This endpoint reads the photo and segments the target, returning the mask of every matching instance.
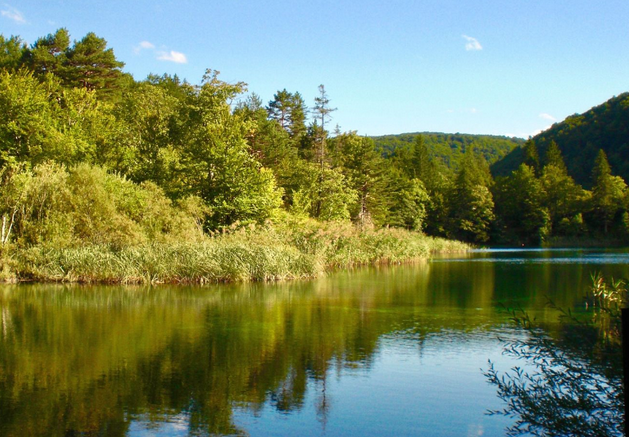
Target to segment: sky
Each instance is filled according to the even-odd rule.
[[[141,81],[150,73],[175,75],[199,85],[206,68],[221,71],[219,78],[227,82],[246,82],[249,92],[256,93],[267,104],[278,90],[298,91],[311,107],[322,83],[334,108],[332,123],[344,131],[356,131],[361,135],[379,135],[429,131],[434,132],[506,135],[527,138],[572,114],[584,112],[629,89],[629,0],[308,0],[221,0],[45,0],[0,0],[0,33],[5,36],[18,35],[29,45],[64,26],[73,40],[81,40],[89,31],[105,39],[126,71]]]

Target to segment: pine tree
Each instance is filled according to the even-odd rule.
[[[276,93],[273,100],[268,103],[267,110],[270,118],[275,119],[283,129],[288,130],[290,124],[291,100],[292,94],[285,89]]]
[[[67,52],[69,48],[70,38],[67,29],[61,28],[56,31],[55,34],[49,34],[45,37],[39,38],[33,45],[27,54],[28,64],[35,74],[41,76],[49,73],[57,75],[62,73],[67,62]]]
[[[608,161],[604,150],[600,149],[597,155],[592,171],[592,175],[593,191],[597,191],[596,190],[597,185],[599,192],[603,190],[608,179],[611,175],[611,168]]]
[[[543,169],[539,180],[541,184],[542,206],[548,210],[552,224],[553,234],[559,230],[559,224],[563,221],[572,219],[583,210],[587,193],[567,174],[565,167],[557,167],[562,162],[555,162],[553,163],[548,163]]]
[[[539,153],[536,145],[534,139],[530,139],[525,142],[524,148],[524,164],[530,167],[534,172],[536,176],[539,175],[540,169],[540,162]]]
[[[411,167],[412,177],[420,179],[426,186],[431,186],[431,180],[435,169],[430,157],[428,149],[424,142],[423,135],[417,135],[413,143],[411,159]]]
[[[519,168],[507,177],[497,179],[494,190],[496,202],[496,209],[497,221],[506,228],[507,235],[503,236],[520,244],[540,244],[549,234],[550,215],[542,203],[543,195],[543,189],[532,168],[525,164],[521,164]]]
[[[389,190],[389,208],[386,224],[391,226],[402,227],[411,230],[422,231],[425,227],[428,214],[428,209],[431,204],[431,199],[421,180],[414,178],[409,178],[404,172],[392,165],[388,170],[386,177]]]
[[[284,89],[274,94],[274,99],[270,101],[266,109],[270,118],[277,121],[282,128],[293,138],[299,138],[306,130],[305,121],[307,110],[303,99],[299,93],[291,93]]]
[[[553,139],[550,143],[546,152],[546,166],[554,166],[555,168],[563,173],[567,174],[567,170],[566,165],[561,152],[556,142]]]
[[[460,170],[457,175],[451,199],[451,233],[458,238],[479,242],[485,242],[489,240],[489,233],[491,224],[494,219],[494,204],[493,197],[489,189],[492,182],[488,166],[482,156],[476,156],[471,149],[466,154]]]
[[[315,113],[315,122],[314,126],[318,126],[318,129],[315,129],[315,145],[317,148],[315,155],[319,163],[323,168],[323,164],[326,158],[326,142],[327,132],[325,129],[326,122],[331,118],[330,113],[336,110],[336,108],[331,108],[329,104],[330,102],[325,89],[324,85],[320,84],[318,88],[319,90],[319,96],[315,98],[315,105],[313,109]]]
[[[108,49],[106,40],[90,32],[84,38],[74,43],[73,47],[67,50],[65,55],[67,59],[63,68],[59,74],[68,86],[85,88],[89,90],[97,90],[101,96],[110,96],[120,85],[120,81],[123,76],[121,69],[125,64],[117,60],[112,49]]]
[[[603,231],[606,235],[618,212],[622,209],[624,200],[627,190],[627,186],[623,179],[617,176],[612,175],[610,166],[605,153],[601,148],[596,158],[592,172],[592,180],[593,184],[592,193],[592,199],[593,211],[598,221],[603,224]]]
[[[0,68],[9,71],[16,71],[23,63],[28,50],[26,45],[18,36],[12,36],[7,39],[2,35],[0,35]]]

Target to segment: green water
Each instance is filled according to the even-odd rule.
[[[16,285],[0,287],[0,436],[123,435],[139,436],[236,435],[360,435],[501,436],[510,419],[484,414],[503,405],[482,373],[489,359],[505,370],[516,364],[501,354],[505,341],[524,335],[510,324],[502,306],[525,308],[540,321],[555,322],[558,314],[544,305],[549,297],[562,307],[579,309],[594,270],[616,278],[629,276],[629,254],[617,251],[481,251],[461,257],[437,259],[418,265],[339,272],[311,282],[194,287],[161,286],[152,288]]]

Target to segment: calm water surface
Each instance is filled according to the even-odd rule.
[[[482,373],[490,358],[501,371],[518,364],[501,354],[505,341],[525,335],[512,326],[503,307],[522,307],[539,320],[554,324],[558,314],[545,305],[549,299],[566,308],[579,308],[593,272],[600,271],[608,277],[629,277],[629,255],[624,251],[570,250],[495,250],[437,259],[419,265],[340,272],[316,281],[263,285],[134,288],[24,285],[0,287],[0,436],[86,436],[291,435],[502,436],[510,419],[485,413],[503,405]]]

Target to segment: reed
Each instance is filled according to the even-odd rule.
[[[359,229],[347,221],[322,222],[281,212],[277,213],[272,221],[259,225],[236,224],[208,234],[201,229],[208,211],[200,198],[186,197],[173,203],[158,186],[147,182],[139,185],[99,167],[82,164],[69,168],[55,163],[44,163],[31,170],[22,167],[4,178],[0,207],[4,226],[0,246],[0,281],[6,282],[19,280],[104,283],[189,283],[267,281],[317,277],[328,269],[380,263],[399,263],[425,259],[435,252],[465,250],[467,246],[399,229]]]
[[[126,246],[100,244],[66,247],[52,247],[42,244],[15,250],[12,254],[11,263],[3,263],[7,270],[3,275],[21,280],[96,283],[200,283],[270,281],[317,277],[329,269],[381,263],[402,263],[428,258],[432,253],[468,250],[468,246],[460,243],[427,237],[421,234],[398,229],[360,230],[348,223],[322,223],[311,220],[300,220],[291,218],[261,226],[233,227],[192,242],[169,243],[156,241]]]

